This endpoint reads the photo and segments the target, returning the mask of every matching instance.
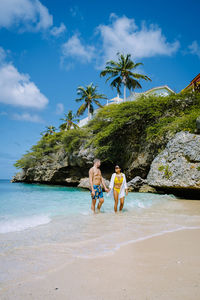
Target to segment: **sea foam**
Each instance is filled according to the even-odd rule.
[[[4,220],[0,221],[0,234],[12,232],[21,231],[31,228],[49,223],[51,220],[51,218],[49,216],[45,215],[35,215],[37,216],[32,216],[20,218],[17,218],[8,220]]]

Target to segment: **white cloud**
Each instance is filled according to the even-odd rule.
[[[9,28],[15,25],[20,26],[18,25],[23,25],[23,30],[35,30],[35,31],[47,29],[53,25],[53,17],[49,13],[47,8],[38,0],[0,0],[0,27]]]
[[[66,27],[62,22],[59,27],[53,27],[50,32],[53,36],[57,37],[61,35],[62,33],[66,31]]]
[[[23,107],[30,108],[43,109],[48,103],[48,99],[42,94],[38,88],[34,83],[35,82],[30,81],[30,78],[28,74],[19,73],[19,71],[10,63],[6,63],[4,59],[5,59],[5,51],[0,48],[2,53],[3,53],[2,58],[0,62],[0,102],[6,104]]]
[[[102,25],[98,26],[97,32],[99,32],[102,40],[102,44],[103,60],[105,61],[111,59],[115,56],[117,52],[130,53],[132,57],[137,59],[156,56],[159,55],[165,55],[169,56],[175,53],[178,49],[180,45],[178,41],[171,43],[167,42],[166,38],[163,34],[161,29],[156,25],[151,24],[148,28],[144,22],[142,23],[141,28],[137,26],[134,19],[130,19],[125,16],[121,17],[118,17],[112,13],[111,18],[111,25]]]
[[[56,114],[60,115],[64,113],[64,105],[62,103],[58,103],[56,107]]]
[[[25,121],[37,123],[42,123],[44,122],[39,116],[35,114],[31,115],[30,113],[24,113],[20,114],[16,113],[14,114],[13,114],[12,118],[15,120],[21,121]]]
[[[177,52],[180,45],[179,41],[175,41],[170,43],[157,25],[152,24],[148,26],[143,22],[140,27],[136,25],[135,20],[125,16],[119,17],[114,14],[110,14],[110,24],[106,25],[101,24],[95,29],[97,45],[99,46],[89,45],[82,43],[77,34],[73,35],[62,47],[63,58],[69,57],[76,59],[83,63],[95,62],[99,68],[103,66],[107,60],[114,59],[117,52],[126,53],[130,53],[133,59],[141,59],[161,55],[170,56]]]
[[[200,46],[196,40],[192,42],[192,44],[188,46],[189,49],[191,54],[197,55],[200,59]]]
[[[67,57],[72,57],[79,60],[83,63],[89,63],[94,58],[95,54],[95,47],[93,46],[88,45],[84,45],[79,38],[77,34],[75,34],[65,43],[62,46],[62,54],[64,58]]]

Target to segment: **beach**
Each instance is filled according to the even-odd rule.
[[[181,299],[194,300],[199,299],[200,291],[200,201],[180,199],[168,194],[130,193],[126,198],[123,212],[113,213],[113,199],[105,196],[105,202],[101,213],[93,214],[90,209],[91,201],[89,193],[80,189],[56,186],[17,184],[0,181],[0,246],[0,299],[6,300],[75,299],[107,300],[136,299],[168,299],[172,300]]]
[[[165,234],[127,245],[122,247],[113,254],[96,258],[88,259],[78,258],[70,264],[66,264],[63,260],[63,266],[38,275],[34,278],[21,281],[13,285],[1,290],[1,299],[6,300],[17,299],[15,300],[42,299],[89,299],[93,300],[100,299],[125,299],[152,300],[156,299],[167,300],[171,299],[176,300],[198,300],[200,293],[200,243],[199,239],[200,233],[200,229],[188,229]]]

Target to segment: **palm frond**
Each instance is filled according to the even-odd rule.
[[[120,76],[119,76],[113,80],[110,85],[111,85],[112,88],[116,88],[118,93],[121,94],[120,88],[122,83],[122,80]]]
[[[111,83],[110,84],[112,88],[116,88],[118,93],[121,94],[120,88],[121,88],[122,83],[130,89],[141,88],[141,86],[137,79],[150,80],[151,80],[148,76],[141,74],[134,73],[133,70],[137,68],[139,66],[144,64],[140,63],[134,63],[131,59],[131,54],[127,54],[125,55],[121,53],[117,52],[118,61],[114,61],[114,60],[107,61],[105,69],[101,71],[100,76],[103,77],[107,76],[106,82],[111,81],[109,80],[113,79]]]
[[[93,100],[94,103],[98,106],[102,108],[104,106],[97,100]]]
[[[140,88],[138,89],[142,88],[141,84],[139,83],[140,82],[132,78],[128,78],[127,83],[127,87],[129,90],[133,89],[134,90],[136,88]]]
[[[77,113],[78,116],[82,115],[85,111],[88,105],[86,104],[88,103],[83,103],[79,108],[77,112]]]

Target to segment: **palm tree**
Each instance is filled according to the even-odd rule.
[[[69,130],[72,128],[70,127],[76,128],[80,127],[76,124],[73,122],[77,122],[80,120],[75,118],[77,117],[74,115],[73,114],[71,109],[70,111],[69,109],[68,114],[64,114],[65,116],[66,117],[59,119],[64,121],[65,122],[58,127],[62,130]]]
[[[144,64],[140,63],[136,63],[136,65],[131,59],[131,54],[124,55],[119,53],[117,53],[118,58],[117,62],[113,60],[107,61],[106,66],[106,67],[100,74],[101,77],[108,76],[106,82],[112,78],[114,78],[114,80],[110,84],[112,88],[116,88],[118,93],[121,94],[121,93],[120,89],[122,84],[124,85],[124,102],[126,99],[126,88],[130,89],[129,90],[137,88],[141,88],[141,86],[138,80],[139,79],[143,79],[147,81],[151,81],[151,79],[145,75],[134,73],[132,72],[139,66]]]
[[[44,136],[51,135],[54,133],[55,133],[56,129],[54,126],[46,126],[46,130],[40,134],[44,134]]]
[[[80,86],[77,89],[77,95],[81,96],[80,97],[76,99],[76,102],[84,101],[84,102],[79,108],[77,112],[78,117],[79,116],[81,115],[86,111],[84,110],[88,109],[88,119],[90,120],[94,110],[93,103],[100,107],[103,107],[98,100],[99,99],[107,99],[107,97],[105,95],[97,93],[97,86],[94,86],[93,83],[91,83],[84,88],[85,87]]]

